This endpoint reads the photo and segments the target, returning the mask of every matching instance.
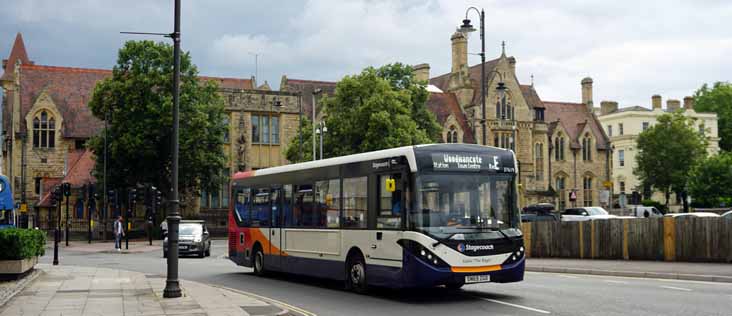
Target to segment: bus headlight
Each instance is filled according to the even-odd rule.
[[[442,261],[439,257],[424,246],[414,241],[410,240],[402,239],[397,242],[408,252],[412,254],[426,263],[432,265],[436,267],[449,267],[444,261]]]

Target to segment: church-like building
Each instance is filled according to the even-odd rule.
[[[581,79],[582,102],[551,102],[542,100],[533,85],[522,85],[516,77],[516,58],[505,55],[505,45],[499,58],[485,62],[486,86],[484,114],[481,97],[481,65],[467,65],[467,37],[459,31],[451,35],[452,61],[451,72],[434,77],[430,76],[428,64],[414,65],[416,78],[429,81],[432,92],[427,105],[443,127],[443,142],[473,143],[515,150],[519,162],[522,206],[540,202],[556,203],[558,210],[573,206],[608,206],[610,195],[610,143],[593,111],[592,90],[592,78]]]

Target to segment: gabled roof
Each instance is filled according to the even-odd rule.
[[[4,72],[0,80],[11,80],[13,77],[17,62],[20,61],[21,64],[33,64],[33,62],[29,60],[21,33],[17,33],[14,43],[9,55],[8,59],[4,59],[2,65]]]
[[[480,63],[469,67],[469,77],[473,86],[474,94],[472,99],[473,104],[477,104],[480,100],[481,65]],[[429,80],[429,83],[436,86],[444,91],[448,91],[449,80],[451,73],[447,73],[433,78]],[[490,81],[495,74],[492,70],[494,70],[498,64],[500,57],[495,59],[487,61],[485,63],[486,80]]]
[[[593,134],[598,149],[608,149],[609,141],[594,113],[589,111],[588,107],[582,103],[558,102],[543,101],[546,108],[545,115],[545,121],[550,122],[549,129],[550,136],[554,131],[559,123],[567,134],[571,141],[571,148],[580,148],[580,141],[581,133],[587,124]]]
[[[462,143],[475,143],[473,131],[468,122],[467,118],[461,108],[454,93],[431,93],[426,104],[428,110],[435,114],[437,120],[440,125],[444,127],[445,122],[450,115],[453,115],[460,126],[464,133]]]
[[[95,164],[94,156],[91,150],[88,149],[84,150],[80,150],[69,153],[68,160],[68,170],[62,182],[69,182],[73,188],[83,187],[81,186],[92,183],[96,183],[96,179],[92,174]]]
[[[204,81],[213,81],[218,84],[219,88],[234,89],[240,89],[249,90],[253,89],[252,80],[250,79],[233,78],[221,77],[199,76],[199,80]]]
[[[529,85],[519,85],[524,98],[529,106],[529,107],[534,108],[545,108],[543,101],[539,97],[536,91],[533,86]]]
[[[33,65],[20,65],[21,117],[25,117],[33,106],[37,98],[44,92],[49,95],[64,119],[62,133],[63,137],[72,138],[88,138],[99,132],[102,127],[102,121],[93,116],[88,106],[95,86],[97,82],[112,75],[111,70],[64,67]],[[26,130],[25,120],[21,120],[21,130]]]
[[[322,90],[321,94],[331,95],[335,94],[336,82],[295,79],[288,78],[284,75],[280,86],[280,90],[284,91],[301,93],[302,97],[302,106],[304,115],[308,117],[312,117],[312,110],[313,106],[312,101],[312,94],[315,89],[320,89]],[[319,112],[320,108],[315,110]]]

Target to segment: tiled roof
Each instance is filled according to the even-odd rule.
[[[213,81],[217,83],[220,88],[235,89],[242,89],[249,90],[253,89],[252,80],[250,79],[233,78],[221,77],[199,76],[199,80],[204,81]]]
[[[67,182],[71,184],[73,188],[78,188],[91,183],[96,183],[96,179],[92,174],[95,164],[94,156],[91,150],[87,149],[71,152],[69,153],[68,160],[68,165],[69,167],[65,177],[64,176],[63,182]]]
[[[533,86],[529,85],[520,85],[521,90],[522,94],[528,105],[532,108],[545,108],[544,103],[542,102]]]
[[[302,96],[302,102],[303,112],[308,118],[312,117],[312,94],[314,90],[318,88],[322,90],[321,94],[334,95],[337,82],[295,79],[292,79],[284,77],[281,85],[280,90],[292,92],[300,92]],[[322,96],[315,96],[318,99]],[[320,108],[315,110],[319,112]]]
[[[93,116],[88,106],[94,88],[97,82],[112,75],[110,70],[63,67],[31,65],[21,65],[20,72],[21,107],[21,117],[25,117],[41,93],[46,91],[64,118],[62,136],[69,138],[88,138],[99,132],[102,127],[102,121]],[[21,130],[26,130],[25,120],[21,120]]]
[[[597,144],[597,148],[602,149],[607,149],[609,143],[608,139],[594,113],[590,112],[585,104],[580,103],[560,102],[555,102],[543,101],[546,108],[545,115],[545,121],[551,123],[549,127],[550,135],[556,128],[557,124],[561,124],[562,127],[566,132],[571,140],[571,148],[580,148],[580,134],[587,123],[589,125]]]
[[[467,118],[461,109],[454,93],[430,93],[430,95],[426,105],[429,110],[434,113],[439,124],[443,126],[450,115],[454,116],[464,133],[462,142],[467,143],[475,143],[473,131],[468,122]]]
[[[469,76],[473,85],[474,95],[472,99],[473,104],[477,104],[480,98],[481,68],[481,64],[476,64],[476,65],[469,67]],[[433,78],[429,80],[429,83],[436,86],[444,91],[448,91],[448,85],[451,72]],[[500,58],[490,60],[485,62],[486,81],[490,81],[496,72],[491,71],[497,66]]]

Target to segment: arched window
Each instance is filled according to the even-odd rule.
[[[555,138],[554,154],[555,156],[555,161],[560,161],[564,160],[564,146],[565,140],[561,133]]]
[[[48,112],[44,110],[35,116],[33,120],[33,144],[34,148],[55,148],[55,119]]]
[[[446,142],[449,143],[458,143],[458,135],[455,125],[451,126],[446,136]]]
[[[543,180],[543,145],[542,143],[538,143],[536,144],[535,145],[535,179],[539,181]]]
[[[586,175],[584,178],[583,182],[584,196],[584,206],[593,206],[593,198],[592,194],[593,192],[592,187],[593,183],[593,179],[592,175]]]
[[[582,156],[584,161],[588,161],[592,160],[592,140],[589,134],[590,133],[586,133],[582,141]]]
[[[558,176],[556,179],[556,188],[558,195],[558,203],[557,208],[559,211],[563,211],[566,207],[566,200],[567,198],[565,188],[565,177],[563,176]]]
[[[496,119],[501,120],[515,120],[515,114],[513,106],[509,94],[504,95],[505,100],[501,100],[500,98],[497,98],[496,105]]]

